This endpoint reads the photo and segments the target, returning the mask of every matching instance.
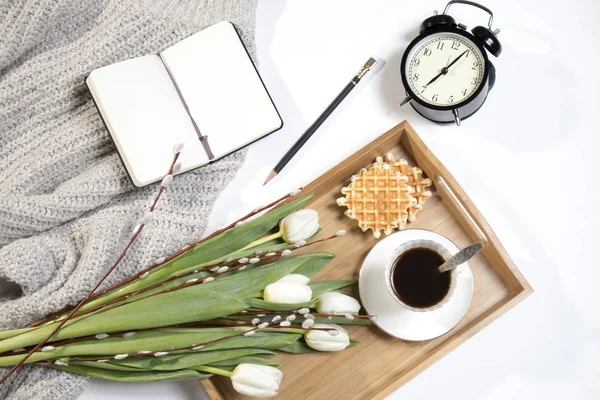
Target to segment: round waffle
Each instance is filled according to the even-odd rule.
[[[413,189],[411,196],[415,198],[416,202],[408,208],[408,221],[414,221],[418,212],[422,210],[425,201],[432,196],[432,192],[426,189],[432,186],[432,182],[430,179],[422,177],[423,171],[417,167],[410,167],[407,161],[403,159],[396,161],[391,153],[386,154],[386,163],[389,164],[393,171],[400,173],[408,178],[408,185]]]
[[[342,193],[346,196],[337,199],[337,204],[349,208],[344,213],[349,217],[357,220],[359,226],[363,232],[372,229],[374,238],[379,238],[382,230],[386,235],[393,232],[395,228],[404,229],[409,216],[408,208],[414,205],[416,200],[410,196],[412,189],[408,184],[408,178],[399,172],[393,171],[392,167],[378,158],[382,162],[376,162],[366,169],[362,169],[357,175],[352,176],[350,184],[342,189]]]

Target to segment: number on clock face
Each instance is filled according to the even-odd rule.
[[[484,73],[484,64],[483,57],[479,49],[467,39],[460,35],[448,33],[441,33],[426,38],[415,45],[407,60],[407,80],[413,92],[421,99],[430,104],[440,106],[450,106],[462,102],[471,96],[481,85]]]

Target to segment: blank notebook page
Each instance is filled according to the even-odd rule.
[[[159,57],[152,55],[128,60],[95,70],[88,77],[87,82],[116,145],[135,185],[142,186],[157,180],[167,173],[173,157],[173,147],[175,143],[185,142],[185,150],[181,155],[182,170],[188,170],[208,162],[208,158],[201,145],[188,115],[182,106],[181,102]]]
[[[224,21],[214,25],[177,43],[160,54],[175,79],[192,115],[202,134],[208,136],[208,142],[215,157],[217,158],[233,151],[281,127],[282,122],[240,39],[231,23]]]

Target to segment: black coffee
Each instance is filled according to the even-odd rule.
[[[437,269],[444,261],[443,257],[436,252],[432,250],[424,248],[415,248],[405,252],[393,263],[391,274],[391,281],[392,287],[398,298],[406,304],[416,308],[427,308],[435,305],[441,301],[449,292],[451,280],[450,270],[440,274]]]

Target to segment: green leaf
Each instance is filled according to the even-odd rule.
[[[304,340],[300,340],[287,346],[280,348],[279,350],[284,352],[296,354],[319,353],[320,351],[314,349],[308,346]],[[358,341],[350,338],[350,343],[347,348],[353,347],[360,343]]]
[[[203,272],[199,272],[195,274],[190,275],[168,282],[163,283],[161,286],[155,288],[138,294],[134,294],[130,297],[128,297],[124,300],[117,302],[105,307],[93,313],[95,314],[100,313],[123,305],[124,304],[132,303],[151,296],[161,293],[179,286],[183,284],[192,279],[201,279],[208,276],[213,273],[205,271]]]
[[[68,339],[101,333],[124,332],[134,330],[178,324],[188,322],[213,319],[240,311],[247,307],[245,303],[233,297],[220,294],[206,290],[194,290],[196,286],[152,297],[85,318],[81,318],[71,324],[67,323],[61,330],[54,335],[52,341]],[[54,325],[50,325],[0,342],[0,352],[11,350],[15,348],[24,347],[36,344],[48,335],[55,329]]]
[[[258,310],[281,311],[294,311],[306,307],[314,307],[315,301],[306,302],[302,303],[295,303],[289,304],[268,302],[262,299],[253,298],[245,301],[251,306],[252,309]]]
[[[279,350],[287,353],[300,354],[314,353],[318,353],[319,351],[313,349],[307,345],[304,341],[305,340],[299,340],[287,346],[280,348]]]
[[[275,352],[254,348],[242,348],[238,349],[233,349],[214,351],[207,351],[191,353],[168,355],[161,357],[152,357],[154,356],[129,358],[119,361],[115,361],[114,364],[148,370],[179,370],[226,360],[253,355],[275,355]]]
[[[277,239],[243,250],[239,250],[229,254],[228,255],[229,258],[238,259],[244,257],[248,257],[255,256],[256,252],[277,251],[287,249],[294,246],[293,244],[289,244],[285,242],[281,239]]]
[[[123,301],[112,304],[109,308],[113,308],[118,306],[124,304],[139,300],[178,286],[192,279],[202,279],[213,273],[205,271],[190,275],[165,283],[159,287],[139,294],[135,294]],[[253,257],[256,251],[262,252],[269,251],[279,251],[293,247],[293,244],[288,244],[280,239],[276,239],[248,249],[235,252],[228,255],[228,258],[237,259],[243,257]],[[323,267],[329,260],[316,259],[316,261],[310,260],[310,264],[322,265]],[[233,271],[227,275],[231,276],[245,272],[243,271]],[[253,269],[261,266],[248,265],[247,270]],[[217,280],[223,279],[223,277],[217,276]],[[195,267],[200,268],[200,266]]]
[[[228,254],[228,258],[238,259],[244,257],[249,257],[253,256],[256,252],[278,251],[293,248],[294,244],[287,243],[280,238],[278,238],[247,249],[241,250]],[[312,236],[305,240],[308,242],[317,236],[322,231],[319,228],[316,233]]]
[[[243,271],[230,273],[223,277],[218,278],[214,282],[210,283],[210,290],[216,292],[234,295],[239,298],[244,295],[244,291],[239,290],[240,287],[248,287],[243,282],[251,278],[253,282],[260,278],[268,275],[267,270],[264,265]],[[182,284],[191,279],[195,278],[199,279],[210,275],[206,272],[199,272],[199,273],[175,280],[167,283],[161,286],[143,293],[133,296],[125,300],[112,305],[106,310],[118,307],[123,304],[132,303]],[[274,260],[273,264],[276,264],[280,267],[289,263],[298,263],[300,269],[306,264],[323,266],[334,256],[328,253],[313,253],[305,255],[285,258]],[[261,291],[267,284],[272,283],[268,278],[260,289]],[[259,269],[264,272],[251,272]],[[243,276],[236,276],[244,272]],[[105,313],[105,310],[100,311]]]
[[[255,348],[275,350],[288,345],[302,338],[304,336],[300,334],[273,334],[262,332],[260,332],[253,336],[247,337],[242,336],[207,345],[199,351],[208,351],[225,349],[248,348]]]
[[[75,365],[94,368],[103,369],[122,371],[126,371],[139,372],[141,369],[131,367],[113,364],[112,362],[104,362],[100,363],[96,361],[80,361],[76,362],[69,362],[69,365]]]
[[[330,253],[310,253],[305,255],[283,257],[273,263],[260,266],[260,267],[248,270],[241,274],[231,275],[222,278],[210,283],[211,290],[221,293],[231,295],[241,299],[245,299],[257,292],[264,289],[267,285],[276,281],[291,273],[308,261],[318,259],[331,259],[335,256]]]
[[[319,258],[314,258],[297,269],[294,273],[303,275],[311,279],[325,267],[330,260],[331,259]]]
[[[197,285],[179,290],[191,290],[200,291],[205,289],[222,294],[234,296],[241,299],[249,293],[261,290],[267,285],[277,280],[293,271],[308,262],[318,262],[322,263],[331,259],[333,255],[326,253],[313,253],[304,255],[292,257],[287,257],[276,260],[270,264],[264,265],[241,272],[237,274],[227,274],[227,275],[207,284]],[[178,280],[182,283],[192,277],[188,277]],[[156,292],[161,290],[159,287],[151,291]],[[247,283],[252,281],[252,286]],[[140,296],[148,295],[145,293]]]
[[[307,284],[311,287],[313,294],[313,299],[317,298],[321,295],[328,292],[355,284],[358,282],[354,280],[329,280],[331,281],[313,282]]]
[[[125,338],[121,336],[108,338],[100,340],[93,338],[93,339],[70,343],[59,346],[49,352],[36,352],[28,359],[27,363],[63,357],[86,355],[84,356],[113,356],[117,354],[131,354],[141,351],[158,351],[171,348],[185,347],[218,339],[239,333],[240,329],[228,328],[187,329],[181,328],[177,331],[161,330],[150,330],[137,332],[134,336]],[[0,366],[13,365],[21,360],[22,355],[0,357]]]
[[[83,375],[110,380],[124,382],[155,382],[179,380],[192,379],[203,379],[211,377],[213,375],[189,369],[185,370],[171,371],[166,372],[158,371],[148,371],[138,372],[120,371],[103,369],[71,364],[67,366],[57,366],[53,364],[48,367]]]
[[[56,336],[64,339],[95,334],[101,332],[108,333],[151,328],[184,323],[208,320],[231,314],[242,310],[246,307],[245,303],[234,297],[193,286],[183,289],[151,297],[94,315],[89,318],[74,324],[58,332]]]
[[[142,351],[162,351],[166,349],[192,346],[201,343],[205,343],[243,332],[240,328],[209,328],[185,330],[181,329],[176,331],[164,330],[153,330],[137,332],[134,336],[126,338],[120,337],[112,337],[100,340],[95,339],[71,343],[60,346],[49,352],[36,352],[28,359],[27,363],[67,357],[82,356],[98,357],[105,356],[109,358],[117,354],[132,354]],[[175,351],[171,354],[196,354],[208,351],[247,348],[266,350],[274,350],[292,343],[302,338],[302,334],[258,332],[253,336],[246,337],[240,336],[209,344],[198,350],[185,350]],[[0,366],[14,365],[22,359],[22,355],[0,357]],[[125,365],[137,357],[126,358],[122,365]],[[116,360],[111,362],[115,364],[122,364]]]
[[[210,366],[220,367],[225,366],[236,366],[243,363],[247,363],[260,365],[264,365],[276,367],[280,367],[280,363],[276,361],[260,357],[250,356],[243,356],[245,357],[240,357],[221,361],[208,364]]]

